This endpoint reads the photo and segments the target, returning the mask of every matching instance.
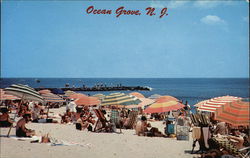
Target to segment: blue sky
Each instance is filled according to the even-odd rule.
[[[206,77],[249,77],[249,38],[248,1],[216,1],[212,2],[206,1],[109,1],[102,2],[98,1],[75,1],[71,2],[63,1],[30,2],[18,1],[3,1],[2,6],[1,38],[2,42],[1,59],[1,77],[129,77],[138,78],[142,77],[155,78],[161,77],[165,78]],[[133,10],[140,10],[141,16],[122,15],[117,19],[114,11],[121,6]],[[90,6],[100,9],[109,9],[113,11],[111,15],[101,15],[87,14],[86,9]],[[168,16],[159,19],[159,13],[163,7],[168,7]],[[145,7],[155,7],[155,16],[146,15]]]

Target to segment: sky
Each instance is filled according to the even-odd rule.
[[[111,78],[116,77],[139,78],[206,78],[249,77],[249,10],[247,1],[197,1],[123,1],[118,1],[38,1],[2,1],[1,12],[1,77],[56,77],[83,78],[98,77]],[[117,19],[115,10],[123,5],[126,10],[139,10],[142,15],[120,15]],[[87,14],[86,10],[90,5],[97,9],[113,10],[111,15]],[[155,8],[155,15],[151,16],[145,14],[148,7]],[[168,15],[159,18],[162,8],[167,8]]]

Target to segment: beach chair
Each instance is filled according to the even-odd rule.
[[[129,116],[128,114],[129,123],[128,121],[127,125],[126,125],[122,128],[129,129],[133,129],[136,122],[137,121],[138,111],[130,111]]]
[[[105,117],[103,113],[102,113],[100,109],[93,109],[95,113],[98,118],[98,119],[94,128],[94,132],[108,131],[106,130],[108,129],[107,122],[108,122]],[[101,123],[101,128],[100,126],[97,130],[97,127],[99,123]]]
[[[115,124],[116,127],[120,129],[120,133],[122,133],[121,128],[122,128],[120,114],[118,110],[111,110],[110,122]]]
[[[246,147],[239,149],[238,149],[229,141],[225,139],[224,140],[222,139],[217,139],[215,137],[210,139],[215,143],[212,145],[211,146],[211,150],[215,149],[215,148],[220,150],[223,149],[225,150],[231,155],[242,158],[249,158],[250,152],[250,147]]]
[[[203,152],[207,150],[206,146],[205,145],[204,139],[203,132],[202,128],[204,127],[208,127],[210,123],[209,119],[208,118],[205,114],[191,114],[190,117],[193,124],[198,127],[202,127],[200,128],[201,132],[201,136],[199,140],[195,139],[196,140],[193,140],[192,150],[191,153],[193,153],[194,149],[196,147],[196,143],[198,140],[199,145],[199,149],[196,153],[200,151],[203,153]]]

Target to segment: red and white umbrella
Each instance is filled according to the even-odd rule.
[[[239,100],[241,99],[240,97],[228,96],[221,96],[223,97],[219,97],[213,98],[211,99],[206,101],[202,101],[202,104],[201,102],[196,104],[195,106],[198,107],[198,110],[203,111],[211,112],[215,112],[217,108],[218,108],[226,104],[227,103],[229,103],[233,101]]]
[[[20,99],[20,98],[13,95],[7,94],[5,93],[3,89],[0,89],[0,100],[16,100]]]
[[[74,101],[78,106],[84,105],[85,106],[91,106],[98,105],[102,102],[96,97],[92,97],[84,96],[86,97],[81,97]]]

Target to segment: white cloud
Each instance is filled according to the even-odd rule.
[[[208,15],[206,16],[200,19],[202,20],[199,20],[203,23],[210,25],[225,24],[227,23],[222,19],[219,17],[215,15]]]
[[[182,7],[189,2],[187,1],[171,1],[168,3],[168,7],[171,8],[177,8]]]
[[[197,0],[194,2],[194,6],[198,8],[205,9],[214,8],[220,5],[232,5],[235,3],[231,0],[217,1],[216,0],[212,1],[203,1]]]
[[[154,8],[163,8],[167,7],[166,4],[165,4],[161,1],[151,1],[151,2],[150,6]]]
[[[172,9],[179,8],[185,6],[186,3],[188,3],[188,1],[175,1],[173,0],[165,2],[167,1],[158,1],[154,0],[152,1],[151,2],[150,6],[156,8],[164,8],[166,7]]]
[[[195,3],[194,1],[194,6],[200,8],[213,8],[219,5],[220,2],[216,1],[196,1]]]

